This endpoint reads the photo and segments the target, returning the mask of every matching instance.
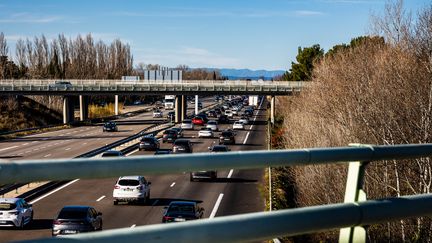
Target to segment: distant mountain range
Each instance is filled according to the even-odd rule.
[[[287,71],[281,70],[261,70],[239,69],[228,69],[224,68],[220,69],[216,68],[204,68],[207,70],[211,71],[216,70],[220,72],[222,76],[225,76],[229,78],[227,79],[258,79],[264,77],[265,80],[269,80],[276,76],[284,74]]]

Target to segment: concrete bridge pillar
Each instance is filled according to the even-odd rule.
[[[71,96],[63,96],[63,123],[66,124],[70,123],[74,121],[74,108],[73,101]]]
[[[195,95],[195,114],[196,116],[199,112],[199,108],[198,104],[199,100],[198,101],[199,97],[198,95]]]
[[[275,121],[275,96],[271,96],[270,105],[271,105],[270,110],[271,108],[270,112],[270,116],[271,124],[274,125]]]
[[[181,97],[181,121],[182,121],[187,118],[187,96],[183,95]]]
[[[88,96],[80,95],[79,96],[80,114],[80,121],[84,121],[84,120],[88,119],[88,110],[89,98]]]
[[[175,112],[175,123],[177,123],[181,122],[182,106],[182,96],[180,95],[176,95],[175,98],[175,108],[174,106]]]
[[[115,114],[116,116],[119,115],[119,108],[118,95],[115,95],[115,102],[114,106],[115,110]]]

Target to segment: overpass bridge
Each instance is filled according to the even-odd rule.
[[[63,120],[65,124],[73,121],[73,106],[70,100],[75,96],[79,96],[80,110],[80,119],[85,120],[88,116],[88,95],[115,95],[115,112],[118,116],[118,95],[176,95],[176,118],[175,122],[179,122],[185,118],[187,108],[186,95],[269,95],[272,97],[271,102],[271,120],[274,121],[275,100],[274,96],[288,96],[301,91],[305,83],[300,81],[290,82],[286,81],[280,82],[256,80],[247,81],[235,80],[194,80],[172,81],[157,80],[155,81],[133,81],[111,80],[42,80],[31,79],[27,80],[0,80],[0,95],[59,95],[63,96]]]

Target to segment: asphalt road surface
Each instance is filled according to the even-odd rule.
[[[263,178],[264,170],[229,170],[227,171],[219,171],[217,180],[190,182],[188,171],[177,174],[150,176],[146,176],[147,180],[151,181],[151,200],[145,205],[131,205],[125,204],[113,205],[112,191],[117,178],[90,180],[74,180],[57,191],[33,201],[34,221],[31,226],[23,230],[17,230],[6,228],[0,228],[0,242],[4,242],[47,237],[51,237],[52,220],[64,205],[88,205],[93,206],[99,211],[103,213],[103,230],[161,223],[163,208],[174,200],[196,200],[205,209],[204,218],[264,211],[264,204],[263,195],[260,195],[259,186]],[[0,151],[3,156],[20,156],[13,159],[26,159],[72,157],[97,147],[101,146],[132,134],[145,128],[141,125],[123,125],[118,133],[102,133],[102,127],[85,127],[69,129],[26,137],[20,141],[12,141],[0,144]],[[254,114],[249,125],[245,125],[245,130],[237,132],[235,145],[228,145],[232,151],[260,150],[267,148],[265,144],[267,115],[265,109],[257,109]],[[207,152],[209,146],[218,141],[217,138],[197,138],[198,128],[193,131],[185,131],[185,138],[192,139],[194,152]],[[155,152],[134,151],[127,156],[146,155],[151,155]],[[150,114],[144,114],[130,119],[146,119]],[[163,149],[169,149],[173,146],[167,143],[161,144]],[[232,126],[227,124],[219,126],[221,130]]]

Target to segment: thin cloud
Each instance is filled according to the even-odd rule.
[[[23,12],[21,13],[16,13],[12,14],[8,17],[0,19],[0,23],[35,23],[33,24],[42,23],[50,23],[58,21],[64,18],[60,16],[37,16],[27,13]]]
[[[295,11],[295,14],[298,16],[315,16],[324,15],[324,13],[323,12],[315,11],[301,10],[297,10],[299,11]]]
[[[320,0],[323,2],[330,3],[334,3],[351,4],[375,4],[382,3],[385,1],[375,0]]]

